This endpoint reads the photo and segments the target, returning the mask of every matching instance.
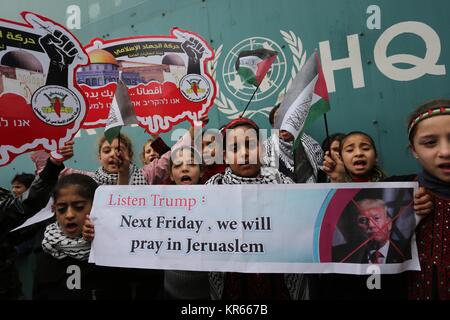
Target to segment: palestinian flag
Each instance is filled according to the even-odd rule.
[[[251,84],[255,86],[259,86],[263,80],[277,56],[277,52],[265,49],[257,49],[250,51],[244,51],[240,52],[235,65],[236,70],[244,82]]]
[[[129,94],[127,86],[119,79],[112,103],[110,109],[107,121],[105,128],[104,134],[108,142],[111,144],[114,139],[119,136],[121,128],[126,125],[137,123],[136,117]]]
[[[306,62],[294,79],[292,84],[288,90],[278,112],[275,121],[275,128],[288,131],[295,137],[294,150],[298,144],[303,130],[309,126],[314,121],[329,110],[329,98],[326,84],[317,51],[315,51]]]

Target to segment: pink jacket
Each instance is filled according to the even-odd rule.
[[[163,185],[171,184],[170,175],[170,163],[171,151],[168,151],[159,158],[154,160],[150,163],[141,168],[144,175],[147,180],[148,184],[154,184],[152,185],[161,184],[165,184]],[[172,150],[183,146],[187,146],[191,145],[191,137],[189,131],[172,147]]]

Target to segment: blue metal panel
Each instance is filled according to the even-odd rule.
[[[2,17],[18,19],[18,13],[23,10],[35,10],[65,25],[67,6],[75,4],[81,7],[81,30],[72,30],[82,43],[86,43],[93,37],[111,38],[145,34],[168,34],[171,27],[176,26],[196,32],[209,41],[216,50],[221,48],[216,67],[216,77],[220,89],[217,104],[210,114],[211,123],[207,127],[218,127],[226,122],[234,106],[240,111],[246,104],[231,88],[229,78],[224,80],[224,72],[231,66],[226,64],[228,55],[232,49],[248,43],[252,37],[257,42],[266,37],[268,43],[277,44],[283,52],[286,65],[286,73],[280,88],[271,87],[266,90],[271,95],[250,104],[250,115],[263,127],[268,128],[267,113],[256,112],[274,104],[283,89],[296,72],[295,62],[299,63],[303,54],[310,55],[320,42],[329,41],[332,59],[336,60],[348,57],[347,35],[355,35],[359,43],[363,75],[365,85],[361,88],[353,88],[350,68],[334,72],[336,91],[330,94],[331,110],[328,115],[331,132],[358,130],[366,131],[375,139],[379,152],[379,160],[391,175],[417,171],[417,164],[408,154],[405,122],[408,113],[417,105],[427,99],[450,96],[450,83],[447,71],[440,75],[427,74],[409,81],[397,81],[386,76],[375,63],[374,46],[390,26],[409,21],[416,21],[432,28],[438,35],[441,47],[440,56],[436,64],[443,65],[448,69],[450,65],[449,20],[450,2],[443,0],[427,2],[416,0],[376,1],[381,11],[381,30],[369,30],[366,23],[370,15],[365,12],[374,1],[330,0],[278,0],[190,0],[106,1],[58,1],[42,0],[38,2],[24,1],[2,3]],[[94,170],[98,165],[95,146],[97,137],[82,129],[81,137],[76,139],[75,158],[67,165]],[[427,48],[423,39],[417,35],[404,33],[393,39],[388,48],[387,55],[404,54],[414,55],[422,59],[432,47]],[[33,171],[28,155],[23,155],[8,166],[0,169],[0,186],[7,187],[12,176],[18,171]],[[136,145],[136,153],[148,136],[141,128],[126,128]],[[324,137],[324,125],[319,121],[307,130],[320,142]],[[399,68],[408,69],[413,66],[406,64],[397,64]],[[294,46],[289,46],[289,39],[285,36],[291,36]],[[169,141],[169,134],[164,134],[165,141]],[[187,127],[186,123],[177,127]],[[229,108],[227,114],[224,105]]]

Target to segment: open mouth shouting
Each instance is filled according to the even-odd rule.
[[[119,169],[116,161],[112,159],[113,160],[108,161],[107,166],[107,168],[104,168],[108,171],[112,173],[114,173],[118,171],[118,169]]]
[[[354,161],[353,164],[354,169],[359,172],[367,170],[367,161],[365,160],[359,159]]]
[[[180,179],[180,184],[184,184],[188,185],[192,184],[192,179],[191,177],[187,175],[183,175]]]
[[[444,163],[438,164],[437,166],[444,174],[449,175],[450,175],[450,162],[446,162]]]
[[[76,234],[79,228],[78,224],[73,222],[68,222],[70,223],[66,223],[64,228],[66,232],[66,233],[71,234]]]

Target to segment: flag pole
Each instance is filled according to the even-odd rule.
[[[117,135],[118,141],[118,146],[119,162],[119,172],[121,168],[120,153],[120,139],[121,141],[120,136],[120,131],[121,131],[119,128],[118,137]],[[119,73],[119,78],[117,84],[117,86],[116,91],[117,89],[120,81],[124,81],[122,79],[122,74],[123,74],[121,70]]]
[[[326,133],[326,137],[328,146],[328,150],[331,157],[331,147],[329,133],[327,120],[326,113],[324,113],[323,116],[324,116],[324,120]],[[326,151],[325,149],[324,151]]]
[[[119,129],[118,138],[117,136],[118,142],[118,146],[119,162],[119,171],[121,167],[120,152],[120,139],[121,141],[120,136],[120,131]]]
[[[240,118],[242,118],[247,109],[249,105],[256,93],[259,88],[261,83],[263,82],[261,81],[256,88],[253,93],[251,97],[243,111],[239,117]]]

